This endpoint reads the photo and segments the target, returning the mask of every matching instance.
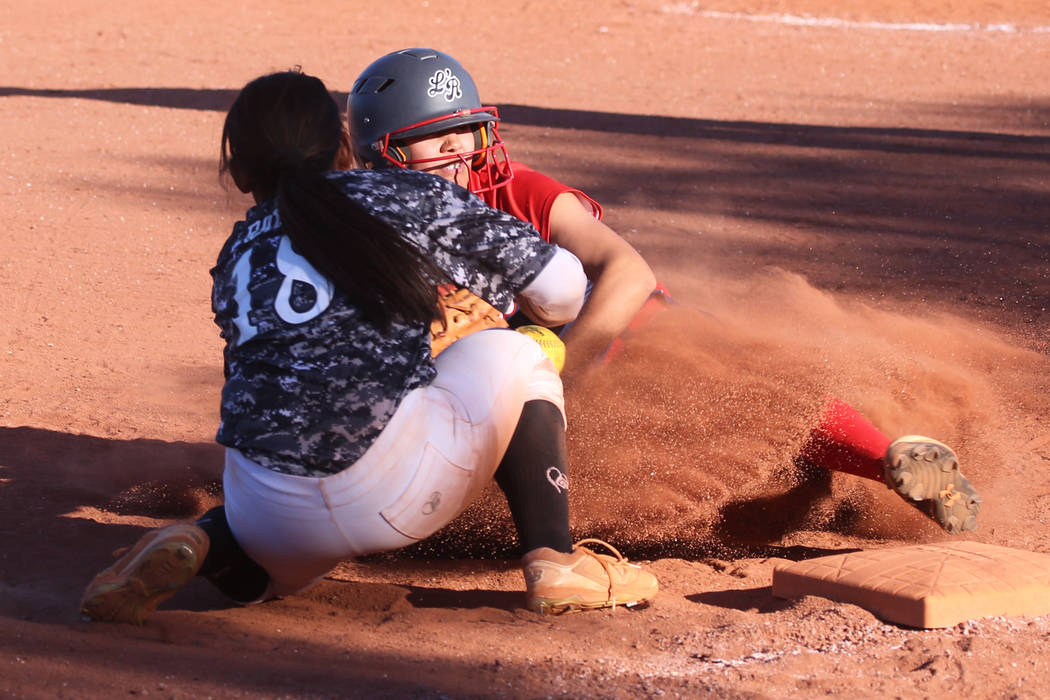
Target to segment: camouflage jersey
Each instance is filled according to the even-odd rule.
[[[385,334],[368,322],[349,300],[292,248],[289,238],[283,234],[275,199],[255,205],[234,227],[213,268],[213,312],[226,344],[224,354],[225,376],[217,440],[272,470],[302,476],[325,476],[339,472],[356,462],[378,437],[407,393],[432,382],[436,373],[430,353],[429,324],[396,324]],[[430,174],[400,170],[357,170],[329,175],[345,193],[425,252],[455,283],[468,288],[498,308],[506,308],[554,256],[556,248],[544,242],[530,225],[488,206],[466,190]]]

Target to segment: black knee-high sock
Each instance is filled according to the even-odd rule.
[[[257,601],[265,592],[270,579],[265,569],[249,558],[236,541],[227,521],[224,506],[218,506],[209,510],[196,521],[196,525],[205,531],[210,541],[209,551],[198,573],[209,580],[222,592],[235,601],[245,603]]]
[[[562,414],[555,405],[547,401],[536,400],[525,403],[522,414],[504,457],[495,473],[495,479],[506,496],[519,537],[522,552],[526,553],[538,547],[547,547],[567,553],[572,551],[572,540],[569,525],[567,454]]]

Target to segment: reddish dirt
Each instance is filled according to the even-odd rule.
[[[653,696],[786,697],[795,695],[1041,697],[1050,678],[1045,651],[1050,618],[991,618],[943,630],[913,630],[885,623],[859,607],[813,598],[785,602],[770,596],[771,573],[777,561],[948,538],[883,488],[851,478],[797,483],[789,462],[826,392],[849,400],[888,434],[930,433],[952,444],[986,503],[975,541],[1049,552],[1050,278],[1050,75],[1046,70],[1050,5],[1032,0],[1007,3],[795,0],[610,0],[588,3],[387,2],[346,17],[344,3],[156,3],[5,2],[0,30],[0,199],[4,213],[0,441],[0,695],[7,697],[308,697]],[[405,552],[344,565],[305,595],[250,608],[232,606],[203,582],[195,582],[141,627],[80,622],[76,605],[82,589],[114,550],[155,524],[191,517],[220,500],[221,452],[214,443],[222,348],[209,311],[209,267],[247,201],[216,178],[221,120],[237,88],[258,74],[299,64],[342,95],[363,65],[384,52],[413,45],[440,47],[461,59],[506,118],[503,133],[514,156],[588,191],[606,205],[606,220],[641,250],[681,304],[630,343],[617,365],[569,390],[575,533],[606,538],[659,575],[663,592],[650,607],[544,619],[525,611],[507,512],[494,491],[433,540]]]

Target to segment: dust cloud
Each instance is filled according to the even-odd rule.
[[[701,308],[673,305],[628,339],[621,354],[567,389],[573,534],[604,538],[635,557],[732,555],[759,545],[776,543],[795,530],[816,530],[854,536],[921,541],[941,538],[944,533],[879,483],[848,475],[800,469],[793,460],[830,395],[846,401],[891,438],[914,433],[932,436],[954,447],[966,475],[983,495],[982,529],[1014,518],[1024,471],[1039,455],[1019,454],[1019,448],[1042,435],[1041,418],[1047,414],[1047,357],[1008,342],[989,329],[950,314],[908,315],[878,309],[817,289],[798,275],[774,269],[748,279],[711,279]],[[494,488],[434,539],[413,549],[428,555],[514,555],[516,544],[502,495]]]

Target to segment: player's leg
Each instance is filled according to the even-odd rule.
[[[82,614],[89,619],[141,624],[148,615],[197,575],[207,578],[232,600],[246,604],[260,600],[266,592],[269,577],[265,570],[247,556],[234,538],[227,521],[224,506],[218,506],[208,511],[194,523],[178,523],[146,532],[132,547],[118,550],[116,561],[93,579],[86,590],[81,603]]]
[[[532,400],[525,403],[515,431],[495,477],[507,499],[520,540],[527,588],[526,604],[529,609],[543,613],[560,613],[570,611],[619,605],[633,605],[651,599],[658,591],[656,577],[625,561],[614,548],[596,540],[583,541],[574,546],[569,528],[569,480],[563,416],[555,404],[541,400]],[[615,553],[617,558],[597,553],[584,545],[590,543],[600,545]]]
[[[827,470],[851,474],[886,484],[910,504],[921,510],[946,530],[953,533],[976,528],[981,499],[972,485],[960,473],[956,454],[944,443],[922,436],[906,436],[893,441],[846,403],[836,398],[830,398],[819,423],[811,432],[799,455],[800,461]],[[606,363],[619,354],[631,332],[643,327],[674,302],[665,287],[659,284],[624,332],[613,341],[603,358]],[[532,323],[522,312],[509,318],[510,327]],[[555,330],[562,333],[567,326]]]
[[[533,400],[525,402],[514,433],[494,478],[506,497],[518,535],[522,554],[544,547],[565,553],[571,553],[573,544],[568,524],[569,520],[567,451],[562,413],[556,405],[548,401]]]
[[[483,331],[457,342],[438,358],[439,378],[435,385],[458,395],[463,401],[472,424],[480,427],[489,422],[496,439],[499,466],[494,475],[506,496],[521,541],[527,608],[544,614],[640,603],[653,598],[659,589],[655,576],[628,562],[613,548],[598,541],[584,541],[573,545],[569,528],[568,473],[564,412],[561,383],[553,364],[539,346],[520,334],[503,331]],[[500,360],[510,357],[518,358],[512,363],[514,379],[502,382],[499,392],[478,391],[495,384],[477,381],[477,375],[498,376],[507,372]],[[614,552],[616,557],[596,553],[585,545],[593,542]],[[466,362],[456,359],[461,352]]]
[[[248,556],[241,547],[234,536],[226,517],[225,506],[217,506],[208,511],[196,521],[196,525],[202,529],[208,537],[210,546],[198,574],[208,580],[233,601],[244,604],[254,603],[264,599],[270,580],[267,571]]]
[[[447,475],[448,466],[439,453],[429,450],[424,435],[425,416],[429,411],[418,390],[409,393],[387,427],[362,458],[346,469],[328,477],[307,477],[285,474],[263,467],[236,450],[228,449],[224,480],[227,518],[237,542],[251,560],[258,563],[270,576],[265,598],[294,594],[312,585],[344,560],[361,555],[400,548],[418,540],[417,532],[405,524],[404,519],[429,507],[423,502],[430,493],[441,492],[430,509],[436,528],[450,520],[445,502],[452,501],[461,486]]]
[[[957,456],[947,445],[928,437],[911,435],[893,441],[850,406],[839,399],[831,397],[827,402],[818,425],[812,430],[799,455],[800,460],[825,469],[851,474],[886,484],[910,504],[921,510],[946,530],[953,533],[976,529],[981,500],[971,483],[960,473]]]
[[[889,438],[849,405],[837,398],[828,397],[817,426],[812,429],[799,454],[799,458],[811,464],[830,470],[851,474],[880,482],[884,481],[883,459],[891,442]]]

